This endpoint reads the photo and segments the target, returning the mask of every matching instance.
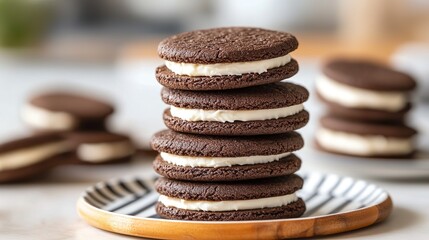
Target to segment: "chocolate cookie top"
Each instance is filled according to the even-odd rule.
[[[233,182],[193,182],[168,179],[163,177],[158,179],[155,183],[156,191],[163,195],[188,200],[203,200],[214,201],[237,200],[243,200],[265,198],[286,195],[294,193],[303,187],[303,179],[296,175],[290,175],[281,177]]]
[[[298,47],[298,42],[296,38],[289,33],[269,30],[259,28],[239,27],[230,27],[226,28],[217,28],[187,32],[172,36],[163,40],[158,47],[158,53],[160,57],[166,60],[183,63],[196,63],[203,64],[224,63],[253,61],[269,59],[283,56],[294,50]]]
[[[280,108],[300,104],[306,101],[309,96],[309,92],[303,87],[295,84],[284,82],[276,83],[264,85],[233,90],[215,91],[196,91],[176,90],[167,88],[163,88],[161,94],[162,99],[166,104],[184,108],[198,109],[215,110],[221,109],[226,110],[246,110],[267,109]]]
[[[344,59],[338,58],[340,59],[333,59],[325,63],[321,71],[328,77],[334,80],[342,83],[360,88],[383,91],[408,91],[413,89],[416,87],[416,83],[413,78],[406,74],[392,69],[389,67],[374,62],[362,60],[356,60]]]
[[[291,132],[280,134],[243,137],[223,136],[215,136],[199,135],[180,133],[169,130],[165,130],[155,134],[151,141],[152,148],[157,151],[161,152],[165,152],[177,155],[192,156],[221,157],[238,157],[245,156],[268,155],[274,155],[298,150],[303,147],[304,143],[303,138],[296,132]]]
[[[61,135],[53,133],[43,133],[45,134],[40,134],[26,137],[14,140],[0,144],[0,154],[5,153],[9,153],[7,152],[18,150],[40,146],[45,144],[54,143],[65,140]]]
[[[364,122],[352,121],[333,117],[329,116],[325,116],[320,119],[320,124],[325,128],[334,130],[362,135],[381,135],[390,137],[407,138],[411,137],[417,133],[413,128],[408,127],[401,123],[376,123]]]
[[[121,134],[112,133],[108,132],[101,132],[96,131],[98,132],[74,132],[66,133],[64,134],[70,142],[77,145],[81,144],[90,143],[106,143],[123,142],[127,142],[131,141],[129,137]]]
[[[62,92],[53,92],[37,96],[29,100],[31,105],[51,111],[58,112],[63,112],[68,113],[78,118],[87,119],[97,119],[106,117],[114,112],[114,108],[110,104],[94,99],[83,96]]]

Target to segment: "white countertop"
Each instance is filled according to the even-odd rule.
[[[64,166],[53,171],[38,182],[0,185],[0,239],[16,240],[21,239],[130,239],[130,238],[96,229],[88,225],[78,217],[75,207],[76,202],[82,191],[96,182],[127,175],[146,175],[151,173],[150,163],[153,157],[146,154],[131,164],[125,164],[105,166]],[[140,142],[146,144],[151,134],[162,126],[161,121],[162,104],[159,99],[159,87],[153,87],[153,78],[150,71],[140,76],[142,78],[147,77],[142,85],[130,81],[126,84],[117,80],[116,72],[106,67],[93,68],[89,67],[57,68],[48,70],[44,67],[7,67],[3,65],[0,69],[0,110],[2,122],[0,129],[0,141],[26,132],[18,119],[19,107],[30,92],[41,88],[42,84],[52,83],[56,79],[64,79],[67,83],[83,85],[91,89],[96,89],[113,98],[122,107],[113,121],[114,128],[125,131],[132,131],[141,136]],[[331,239],[344,239],[348,238],[363,239],[426,239],[429,233],[429,180],[395,181],[368,179],[386,189],[392,196],[395,206],[393,213],[387,221],[372,227],[343,234],[327,237]],[[294,79],[311,88],[311,81],[317,72],[316,64],[309,62],[301,64],[301,73]],[[312,120],[306,130],[302,132],[307,142],[311,141],[311,133],[315,123],[314,117],[320,112],[320,106],[313,103],[317,100],[313,99],[306,105],[312,114]],[[307,163],[303,158],[303,170],[308,171],[320,170],[317,166]],[[334,166],[326,166],[325,171],[341,174]],[[317,159],[317,154],[303,154],[307,158]],[[146,89],[144,94],[138,93]]]
[[[145,175],[152,171],[150,167],[151,156],[146,156],[134,163],[108,166],[65,166],[54,171],[39,182],[4,185],[0,186],[0,239],[16,240],[25,239],[41,239],[45,240],[56,239],[130,239],[130,238],[96,229],[88,225],[77,215],[75,207],[77,199],[86,188],[96,182],[115,177],[129,175]],[[351,238],[362,239],[426,239],[429,232],[429,214],[428,201],[429,197],[428,182],[390,182],[375,180],[371,180],[386,189],[392,196],[395,207],[393,213],[387,221],[371,227],[351,232],[327,237],[331,239],[347,239]]]

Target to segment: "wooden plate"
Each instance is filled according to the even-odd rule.
[[[384,220],[388,217],[392,209],[392,200],[386,191],[376,185],[360,180],[355,180],[349,177],[341,177],[337,175],[325,175],[317,173],[301,174],[305,181],[304,188],[299,194],[307,203],[307,210],[303,217],[295,219],[286,219],[255,221],[215,222],[169,220],[160,218],[156,213],[154,207],[157,201],[158,195],[152,188],[154,179],[130,178],[116,179],[96,184],[85,191],[79,199],[77,206],[80,216],[91,225],[104,230],[122,234],[142,237],[162,239],[252,239],[291,238],[318,236],[326,235],[349,231],[365,227]]]

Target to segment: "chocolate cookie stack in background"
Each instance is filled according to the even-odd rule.
[[[22,119],[31,129],[37,133],[44,133],[57,134],[61,135],[69,141],[70,147],[74,150],[70,160],[76,160],[81,163],[92,164],[96,164],[118,162],[130,160],[136,150],[134,145],[129,137],[121,134],[110,132],[107,125],[108,120],[116,110],[110,103],[87,96],[57,91],[59,92],[48,92],[37,95],[29,99],[22,109],[21,114]]]
[[[30,99],[22,109],[22,120],[30,127],[34,134],[0,143],[0,183],[27,180],[44,174],[48,171],[57,166],[69,164],[106,164],[131,160],[137,150],[133,142],[128,136],[108,131],[105,121],[114,113],[114,108],[110,104],[91,98],[67,93],[51,92],[35,96]]]
[[[407,75],[380,64],[363,60],[333,59],[325,63],[322,69],[322,75],[316,80],[316,87],[319,98],[327,105],[328,114],[320,119],[320,126],[316,134],[316,145],[322,150],[335,153],[365,157],[404,158],[412,156],[415,151],[414,140],[415,130],[406,125],[406,115],[411,109],[410,94],[416,85],[415,81]]]
[[[288,55],[299,46],[295,37],[288,33],[252,28],[241,28],[235,27],[203,30],[184,33],[167,38],[160,43],[158,49],[159,56],[165,60],[165,65],[158,67],[156,71],[156,78],[164,87],[161,94],[163,101],[170,106],[164,113],[164,123],[169,129],[155,134],[151,142],[153,149],[160,153],[154,162],[154,168],[162,177],[154,184],[160,196],[156,211],[160,216],[171,219],[220,221],[233,220],[251,220],[299,217],[305,212],[304,201],[295,194],[303,186],[303,180],[294,173],[301,167],[301,160],[293,153],[303,147],[304,143],[301,135],[294,131],[306,125],[310,116],[304,109],[303,104],[308,98],[308,91],[301,86],[280,81],[296,74],[298,70],[298,63]]]

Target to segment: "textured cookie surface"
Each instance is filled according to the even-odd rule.
[[[329,61],[323,66],[322,71],[325,75],[333,80],[349,85],[361,88],[382,91],[408,91],[414,89],[417,83],[409,75],[394,70],[386,66],[377,63],[361,60],[335,59]]]
[[[305,144],[300,134],[292,132],[281,134],[241,137],[227,136],[213,136],[199,135],[180,133],[169,130],[165,130],[155,134],[151,141],[152,148],[159,152],[165,152],[177,155],[190,156],[225,157],[255,156],[258,155],[274,155],[299,150]]]
[[[175,180],[162,177],[155,182],[156,191],[162,195],[181,199],[190,200],[225,201],[228,200],[243,200],[264,198],[287,195],[294,193],[303,187],[303,179],[296,175],[290,175],[288,176],[243,181],[223,182],[195,182]]]
[[[276,83],[234,90],[214,91],[187,91],[164,88],[161,93],[162,100],[167,104],[183,108],[213,110],[250,110],[267,109],[282,108],[303,103],[308,99],[309,95],[308,91],[303,87],[295,84],[284,82]]]
[[[333,117],[329,116],[325,116],[320,119],[320,123],[322,127],[333,130],[363,135],[381,135],[391,137],[403,138],[407,138],[411,137],[416,134],[416,130],[399,123],[376,123],[364,122],[352,121]]]
[[[283,66],[270,69],[262,73],[247,73],[240,75],[235,75],[205,76],[195,76],[179,75],[174,73],[165,66],[161,66],[156,69],[156,79],[163,86],[174,89],[189,90],[199,91],[204,90],[217,90],[234,89],[278,82],[293,76],[298,72],[299,68],[297,61],[293,59],[290,62]]]
[[[193,31],[187,32],[172,36],[163,40],[158,47],[158,53],[160,57],[166,60],[182,63],[196,63],[205,64],[220,63],[243,62],[269,59],[283,56],[294,50],[298,47],[298,42],[294,36],[289,33],[256,28],[236,27],[230,27],[226,28],[219,28]]]
[[[56,112],[64,112],[70,114],[79,119],[89,120],[96,119],[101,119],[105,118],[113,113],[114,109],[111,105],[94,99],[83,96],[76,95],[68,93],[56,92],[40,95],[35,97],[30,100],[30,104],[37,107],[51,111]]]
[[[184,220],[207,221],[234,221],[257,220],[279,219],[300,217],[304,213],[306,209],[305,204],[300,197],[298,200],[294,202],[284,206],[271,208],[267,208],[247,210],[234,211],[212,212],[196,211],[180,209],[172,207],[167,207],[160,203],[157,204],[156,208],[157,214],[161,216],[168,219]]]
[[[172,117],[169,108],[164,113],[163,117],[165,125],[169,128],[175,131],[187,133],[213,135],[241,136],[252,135],[278,134],[296,130],[305,126],[309,120],[309,115],[307,111],[303,110],[296,114],[287,117],[276,119],[253,121],[220,122],[210,121],[187,121],[176,117]]]
[[[292,154],[277,161],[267,163],[243,165],[236,165],[224,167],[194,167],[174,165],[165,161],[159,156],[155,160],[153,165],[156,172],[165,177],[178,180],[201,181],[230,181],[243,180],[256,179],[289,175],[299,170],[301,165],[301,160],[296,155]]]

